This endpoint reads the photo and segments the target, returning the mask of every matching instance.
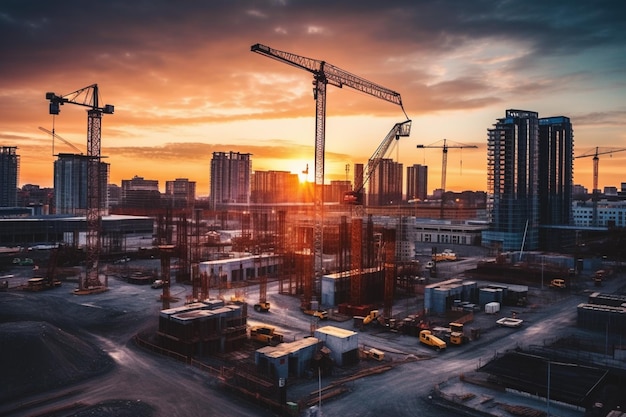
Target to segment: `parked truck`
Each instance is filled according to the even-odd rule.
[[[285,336],[277,332],[276,332],[274,327],[266,325],[258,325],[250,327],[250,339],[256,341],[266,344],[274,346],[278,344],[283,342],[284,337]]]
[[[438,337],[432,334],[431,330],[422,330],[419,334],[420,343],[435,349],[437,351],[445,350],[447,346],[445,342]]]
[[[462,323],[454,322],[449,323],[450,331],[450,343],[454,345],[461,345],[466,343],[470,340],[464,335],[464,326]]]

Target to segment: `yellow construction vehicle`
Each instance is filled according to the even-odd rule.
[[[364,317],[363,321],[363,325],[366,325],[377,319],[379,316],[379,310],[371,310],[368,315]]]
[[[304,314],[312,316],[319,319],[320,320],[326,320],[328,317],[328,312],[325,310],[312,310],[304,309],[302,310]]]
[[[250,327],[250,339],[256,341],[274,346],[278,344],[283,342],[284,336],[281,334],[276,332],[274,327],[262,324]]]
[[[268,312],[270,309],[270,302],[264,301],[265,302],[260,302],[254,305],[254,310],[258,312]]]
[[[432,334],[431,330],[422,330],[419,334],[420,343],[433,348],[437,351],[445,350],[447,346],[445,342],[436,336]]]
[[[464,325],[461,323],[453,322],[449,324],[450,330],[450,343],[454,345],[461,345],[465,343],[469,340],[464,334]]]

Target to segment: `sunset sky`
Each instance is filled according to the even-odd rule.
[[[285,170],[299,173],[310,164],[309,180],[313,181],[315,114],[311,74],[250,51],[251,45],[258,43],[302,56],[322,60],[401,94],[406,113],[413,121],[411,137],[401,138],[388,156],[408,166],[415,163],[429,165],[429,192],[440,186],[441,149],[416,149],[416,145],[442,145],[444,137],[450,146],[476,145],[478,149],[451,149],[448,155],[447,190],[486,190],[487,131],[509,108],[537,111],[541,117],[566,115],[572,119],[575,135],[575,156],[592,153],[597,145],[602,150],[626,148],[626,3],[615,0],[494,1],[490,0],[390,1],[358,0],[340,1],[318,0],[219,1],[111,0],[105,2],[2,0],[0,7],[0,146],[17,146],[21,159],[19,183],[53,187],[53,139],[37,128],[52,130],[81,149],[86,149],[87,109],[67,103],[56,117],[49,115],[46,91],[64,95],[97,82],[103,103],[115,105],[115,114],[102,116],[102,154],[111,165],[111,184],[137,176],[158,180],[162,190],[166,181],[184,177],[197,182],[197,195],[208,195],[210,158],[215,151],[252,153],[253,170]],[[406,120],[401,107],[357,91],[328,85],[326,140],[326,181],[346,179],[345,165],[366,161],[395,123]],[[626,183],[626,151],[600,156],[599,187]],[[575,159],[574,182],[592,188],[592,157]],[[75,152],[72,148],[56,140],[54,153]]]

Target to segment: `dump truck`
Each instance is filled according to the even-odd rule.
[[[277,332],[276,332],[274,327],[266,325],[258,325],[250,327],[250,339],[256,341],[266,344],[274,346],[278,344],[283,342],[284,337],[285,336]]]
[[[433,348],[437,351],[445,350],[447,346],[445,342],[438,337],[432,334],[431,330],[422,330],[419,334],[420,343]]]

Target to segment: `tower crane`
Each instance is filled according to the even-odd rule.
[[[106,290],[106,285],[99,280],[99,270],[101,211],[100,172],[101,148],[101,119],[103,114],[114,114],[114,105],[106,104],[100,107],[99,100],[99,90],[97,84],[93,84],[65,95],[58,95],[53,92],[47,92],[45,97],[49,102],[49,114],[54,115],[60,114],[60,107],[66,103],[87,107],[87,155],[88,159],[87,180],[87,208],[86,221],[87,225],[86,246],[86,266],[84,278],[79,281],[79,291],[93,292]]]
[[[441,199],[440,218],[443,219],[444,215],[444,199],[446,188],[446,180],[447,162],[447,158],[448,150],[452,148],[456,149],[471,148],[477,148],[477,145],[455,145],[451,146],[447,144],[447,140],[443,139],[443,146],[435,145],[416,145],[417,148],[442,148],[442,163],[441,186]]]
[[[595,147],[595,151],[586,153],[575,157],[575,159],[589,157],[593,157],[593,174],[592,209],[592,226],[598,226],[598,215],[597,211],[598,197],[599,192],[598,187],[599,158],[600,155],[617,153],[618,152],[626,151],[626,148],[613,148],[601,150],[599,147]]]
[[[60,140],[69,146],[82,155],[83,153],[79,148],[72,143],[62,137],[54,132],[42,127],[38,127],[39,129],[40,130],[51,135],[53,139],[53,146],[52,151],[54,157],[54,140],[55,138]]]
[[[405,114],[400,94],[396,92],[364,79],[323,61],[302,56],[279,50],[258,43],[251,46],[252,51],[309,72],[313,74],[313,96],[316,101],[315,151],[314,214],[314,259],[313,266],[315,279],[320,280],[322,272],[323,204],[324,164],[325,152],[326,100],[327,83],[341,88],[345,85],[359,91],[401,106]],[[304,288],[303,307],[308,309],[312,296],[312,283],[309,279],[305,279]]]
[[[411,120],[407,120],[396,124],[394,126],[383,140],[377,149],[368,161],[362,172],[359,173],[355,179],[355,189],[344,194],[344,202],[350,204],[363,204],[363,191],[368,180],[375,171],[394,140],[399,140],[400,137],[408,137],[410,134],[411,124]]]

